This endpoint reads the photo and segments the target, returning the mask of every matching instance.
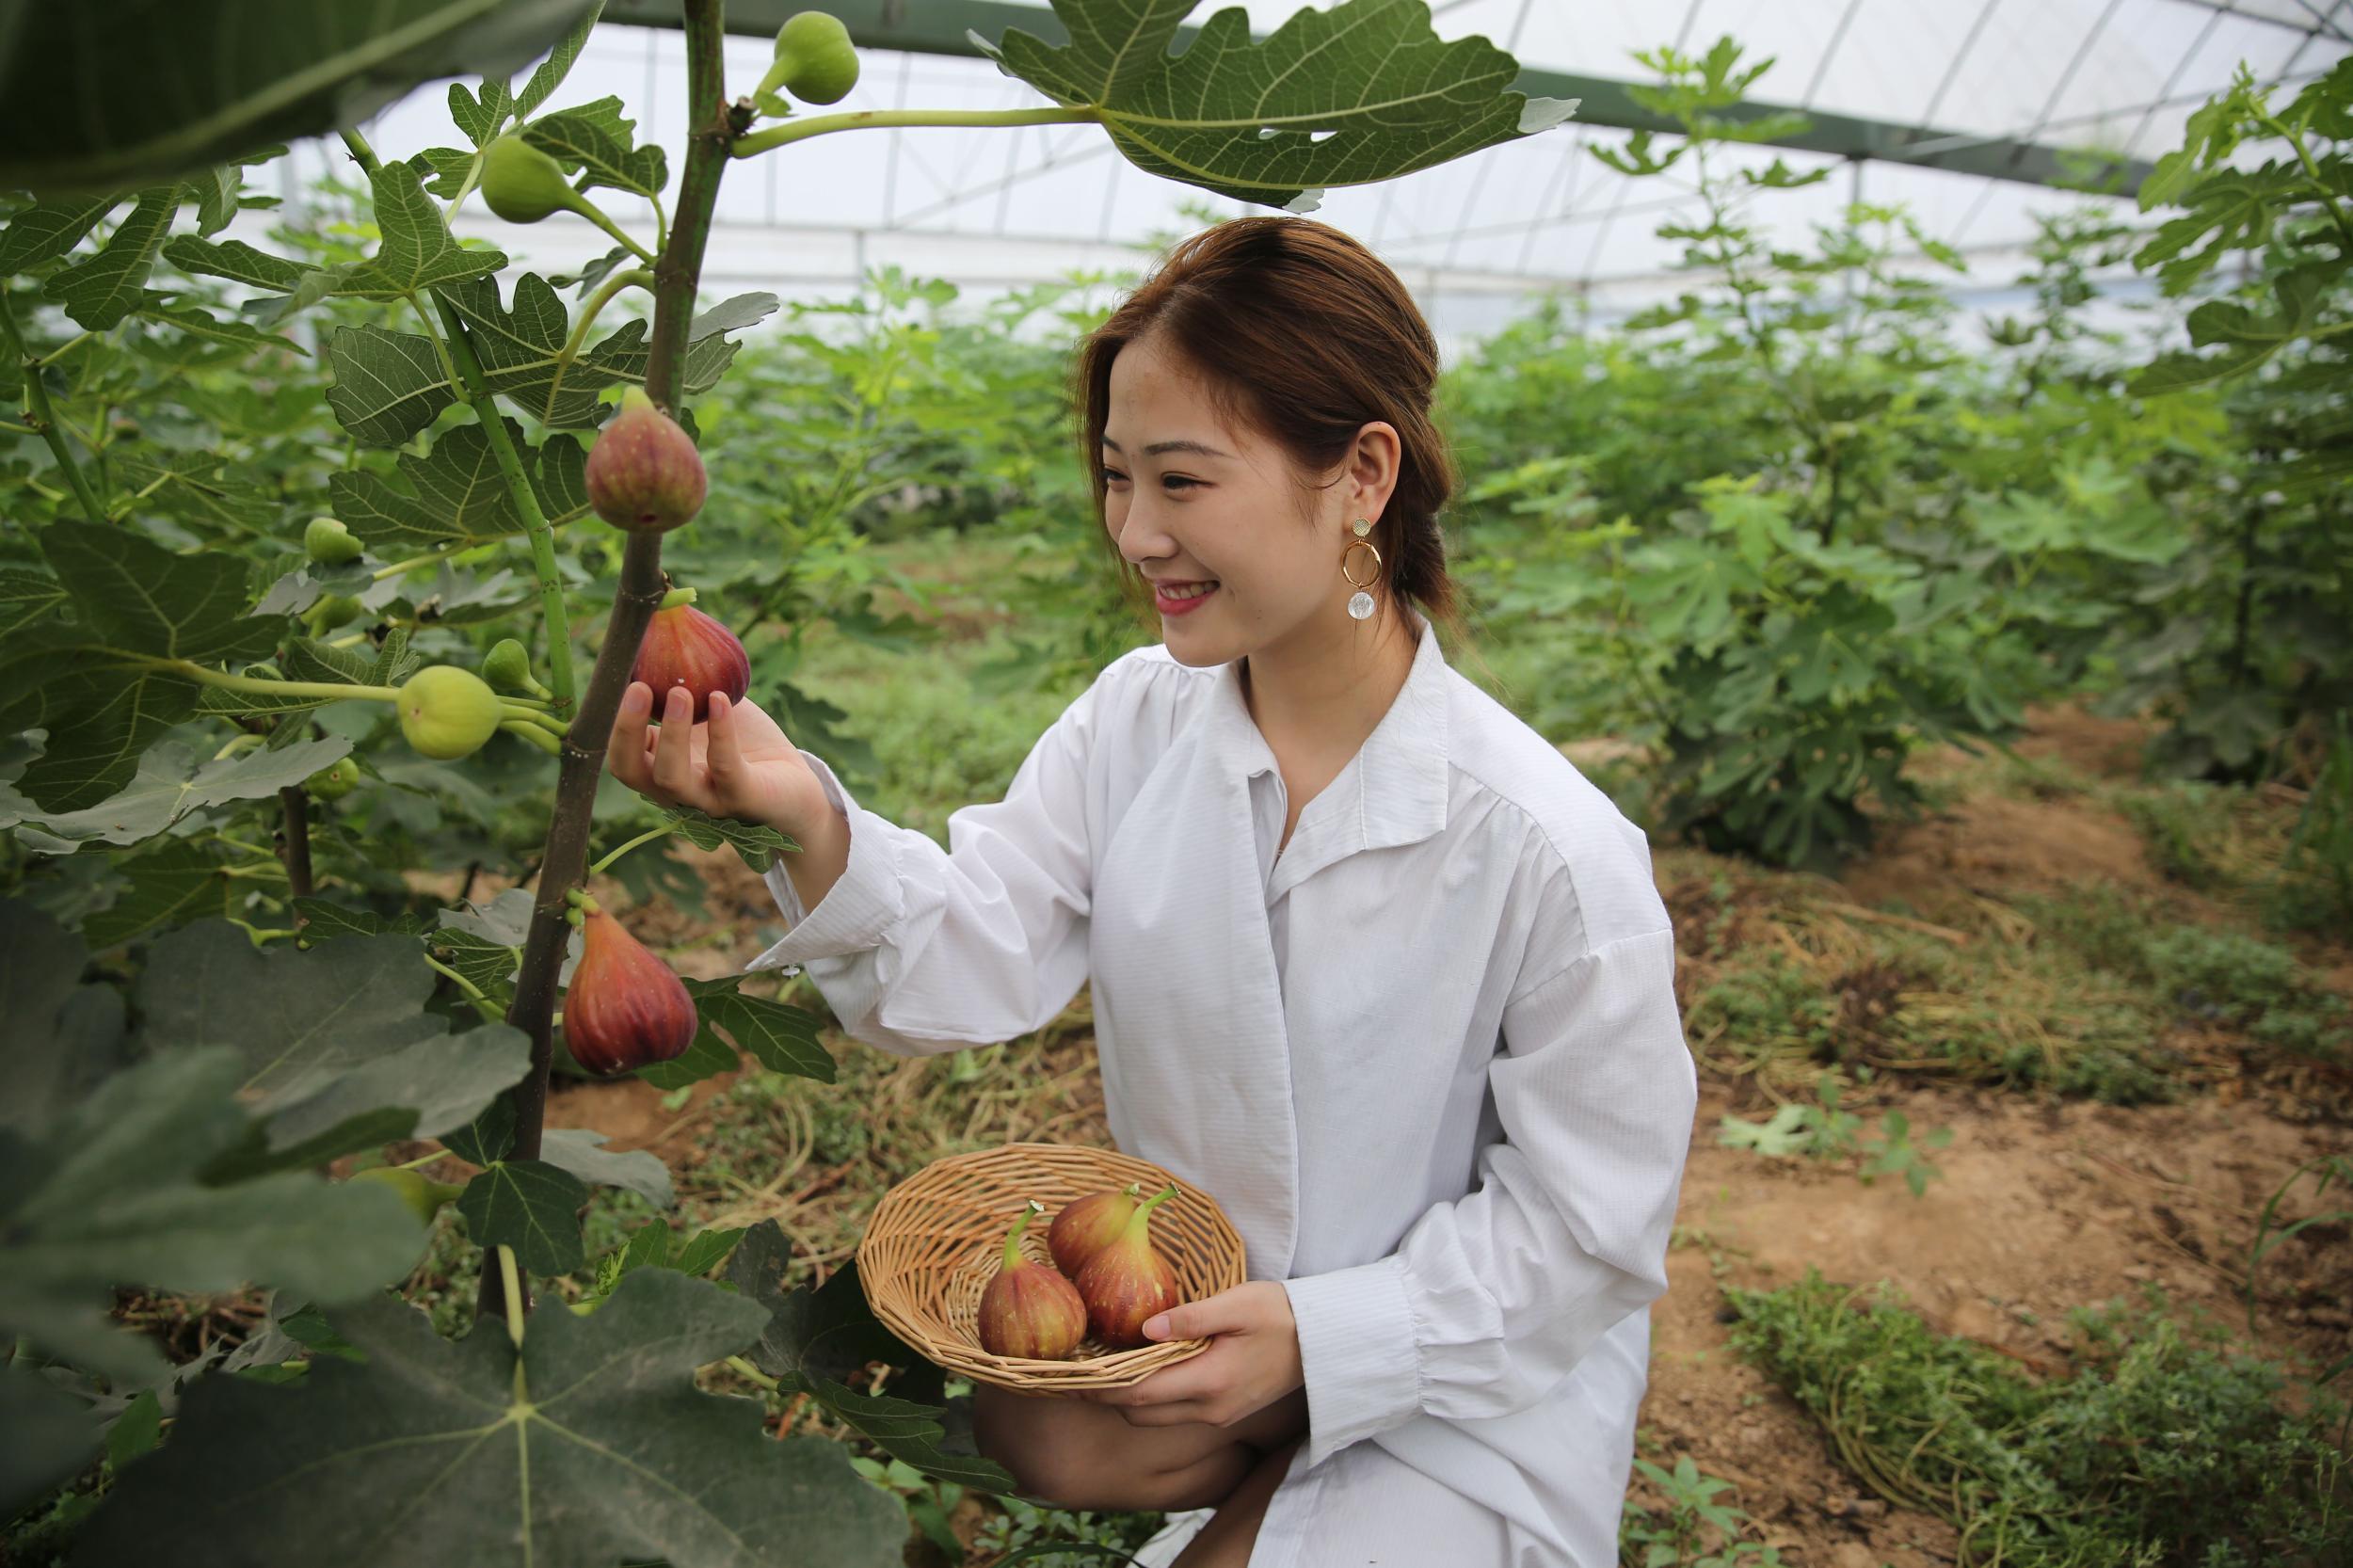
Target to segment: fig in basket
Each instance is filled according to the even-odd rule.
[[[1057,1269],[1074,1280],[1094,1253],[1123,1233],[1140,1200],[1141,1181],[1121,1189],[1094,1194],[1067,1204],[1054,1219],[1048,1235],[1048,1246]]]
[[[1040,1359],[1068,1359],[1078,1348],[1087,1332],[1087,1309],[1077,1289],[1054,1269],[1021,1257],[1018,1240],[1032,1219],[1043,1211],[1043,1205],[1032,1198],[1006,1239],[1001,1266],[984,1289],[978,1307],[978,1334],[982,1347],[994,1354]]]
[[[1174,1271],[1151,1245],[1148,1226],[1154,1209],[1178,1191],[1174,1182],[1135,1208],[1118,1236],[1096,1251],[1076,1278],[1077,1291],[1085,1303],[1090,1328],[1105,1344],[1119,1350],[1149,1344],[1142,1325],[1155,1315],[1180,1304]]]

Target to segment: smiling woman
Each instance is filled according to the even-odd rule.
[[[1436,518],[1456,479],[1428,412],[1438,359],[1428,328],[1390,269],[1344,233],[1301,218],[1243,218],[1187,239],[1080,349],[1076,385],[1108,545],[1155,598],[1162,641],[1115,660],[1037,742],[1000,801],[964,807],[948,819],[949,848],[861,808],[818,757],[793,754],[831,808],[790,829],[808,849],[768,875],[790,931],[751,967],[802,966],[852,1036],[915,1056],[1031,1033],[1090,984],[1107,1115],[1117,1146],[1211,1192],[1245,1242],[1245,1281],[1153,1318],[1145,1336],[1209,1340],[1208,1348],[1125,1387],[1071,1400],[976,1395],[978,1446],[1037,1495],[1069,1507],[1185,1510],[1137,1559],[1147,1568],[1353,1568],[1371,1560],[1485,1568],[1604,1568],[1613,1561],[1649,1339],[1696,1096],[1673,986],[1674,944],[1642,834],[1554,747],[1448,664],[1435,625],[1456,619]]]

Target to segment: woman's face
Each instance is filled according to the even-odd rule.
[[[1122,555],[1151,582],[1166,648],[1179,662],[1198,668],[1223,664],[1280,645],[1304,654],[1353,636],[1340,563],[1356,517],[1377,521],[1396,481],[1398,442],[1392,425],[1369,424],[1337,480],[1303,500],[1283,450],[1255,432],[1226,427],[1193,373],[1147,336],[1123,346],[1112,362],[1101,462],[1106,473],[1106,522]],[[1360,581],[1372,577],[1371,556],[1357,551],[1350,568]]]

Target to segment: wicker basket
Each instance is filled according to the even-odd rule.
[[[977,1304],[1000,1265],[1004,1239],[1027,1201],[1035,1197],[1046,1210],[1022,1235],[1023,1256],[1051,1268],[1045,1234],[1053,1215],[1073,1200],[1141,1180],[1147,1197],[1175,1181],[1178,1192],[1152,1212],[1152,1244],[1176,1273],[1179,1301],[1195,1301],[1243,1283],[1245,1253],[1241,1238],[1212,1197],[1150,1162],[1111,1151],[1042,1143],[1016,1143],[992,1150],[942,1158],[891,1189],[880,1202],[856,1250],[858,1276],[873,1314],[912,1348],[949,1371],[1004,1387],[1043,1394],[1125,1386],[1208,1347],[1205,1339],[1161,1341],[1136,1350],[1113,1351],[1090,1335],[1068,1361],[1000,1356],[983,1349],[977,1336]]]

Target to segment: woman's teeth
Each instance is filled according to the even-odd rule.
[[[1217,585],[1212,582],[1178,586],[1163,586],[1159,590],[1162,596],[1173,600],[1185,600],[1198,597]]]

